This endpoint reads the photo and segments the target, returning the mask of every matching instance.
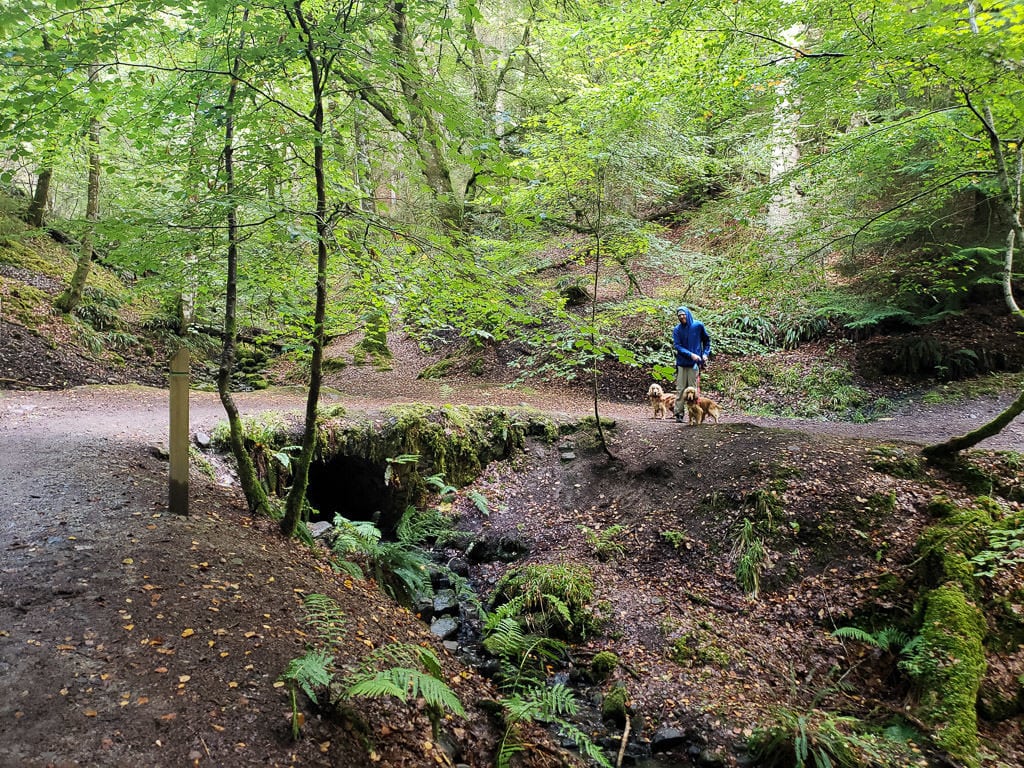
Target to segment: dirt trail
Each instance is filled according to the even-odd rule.
[[[293,745],[287,738],[284,695],[270,684],[302,646],[290,629],[302,624],[293,591],[314,589],[318,565],[307,561],[286,579],[279,564],[297,556],[285,544],[248,536],[237,492],[210,482],[195,483],[192,504],[201,512],[184,521],[166,518],[166,465],[149,448],[167,439],[167,392],[157,388],[98,386],[59,391],[0,392],[0,672],[9,695],[0,698],[0,767],[89,765],[93,766],[274,765],[338,765],[340,757],[310,738]],[[1010,400],[1002,397],[955,408],[913,409],[874,424],[755,419],[727,413],[724,420],[852,437],[928,442],[959,434],[993,415]],[[457,389],[428,381],[405,385],[401,400],[532,406],[579,417],[593,412],[584,391],[569,399],[559,392],[478,386]],[[659,442],[682,439],[689,427],[651,419],[644,403],[603,405],[602,414],[626,421],[629,430]],[[303,407],[302,394],[293,389],[238,395],[242,413]],[[194,392],[190,400],[191,431],[210,431],[224,416],[215,393]],[[328,389],[323,399],[363,411],[385,406],[371,381],[344,394]],[[1020,450],[1024,444],[1024,420],[1020,419],[983,447]],[[224,601],[206,606],[204,588],[212,585]],[[187,643],[189,629],[203,635],[203,643]]]

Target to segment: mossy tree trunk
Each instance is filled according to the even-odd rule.
[[[948,458],[961,451],[971,448],[987,438],[996,435],[1019,415],[1024,412],[1024,391],[1023,389],[1010,406],[989,422],[974,430],[964,435],[952,438],[944,442],[927,446],[922,451],[922,455],[931,460],[940,460]]]
[[[81,242],[75,271],[68,286],[55,301],[56,308],[66,314],[71,313],[81,301],[89,274],[94,253],[93,248],[94,228],[99,216],[100,162],[99,144],[100,140],[100,122],[98,117],[94,116],[89,119],[88,131],[89,161],[86,214],[87,228]],[[99,64],[90,64],[89,69],[89,82],[95,81],[99,73]]]
[[[43,151],[42,166],[38,173],[36,185],[31,202],[26,212],[25,219],[30,226],[38,228],[43,226],[46,208],[49,201],[49,194],[53,173],[53,160],[52,156],[53,140],[49,139],[46,144]],[[52,45],[44,31],[42,38],[42,46],[45,51],[52,51]]]
[[[321,55],[313,23],[306,17],[300,0],[292,6],[288,19],[300,32],[305,43],[305,55],[308,65],[313,98],[312,121],[314,152],[313,165],[316,193],[315,220],[317,247],[316,293],[311,346],[310,376],[301,449],[293,465],[292,485],[287,496],[284,515],[280,523],[280,530],[285,537],[294,535],[306,504],[309,469],[316,446],[317,430],[317,409],[321,387],[327,296],[328,238],[330,234],[327,208],[324,142],[324,124],[325,114],[324,91],[328,78],[333,55]]]
[[[986,668],[984,641],[986,626],[982,613],[964,594],[960,585],[948,583],[928,593],[921,635],[920,680],[923,686],[922,703],[926,720],[936,728],[933,738],[936,744],[966,766],[978,766],[977,696]]]
[[[46,208],[48,204],[50,187],[53,174],[53,168],[47,165],[39,170],[36,185],[31,202],[26,212],[25,219],[30,226],[38,228],[43,226]]]
[[[239,223],[235,192],[234,155],[234,112],[237,94],[238,79],[232,75],[226,102],[225,115],[224,169],[227,198],[230,202],[227,211],[227,230],[228,238],[223,345],[217,379],[218,392],[228,418],[231,450],[237,464],[239,481],[251,512],[269,514],[271,510],[268,494],[261,484],[250,453],[245,448],[240,414],[231,392],[230,381],[234,367],[237,331],[237,287]],[[237,54],[233,63],[233,75],[241,68]],[[243,34],[239,43],[239,52],[245,39]],[[248,16],[247,9],[243,17],[243,26]]]

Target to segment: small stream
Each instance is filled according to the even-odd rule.
[[[468,578],[469,566],[457,556],[437,559],[446,564],[438,568],[432,580],[435,592],[433,597],[420,599],[415,609],[430,626],[433,633],[441,638],[447,648],[465,664],[487,678],[493,679],[499,670],[499,662],[484,649],[481,623],[476,608],[467,600],[458,600],[452,578],[463,580],[463,584],[479,596],[479,591]],[[573,692],[577,706],[577,712],[570,721],[584,733],[592,734],[594,742],[601,746],[610,763],[614,765],[621,745],[622,727],[602,721],[600,687],[566,669],[561,669],[549,677],[548,684],[563,684]],[[673,752],[652,755],[649,740],[653,734],[643,734],[644,740],[637,740],[635,730],[625,749],[622,765],[638,768],[682,768],[692,766],[714,766],[720,763],[700,754],[700,748],[692,744],[688,747],[676,740]],[[573,743],[553,731],[564,747],[574,749]],[[448,571],[452,564],[458,570]]]

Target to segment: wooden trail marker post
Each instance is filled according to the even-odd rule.
[[[169,481],[169,509],[171,513],[185,515],[189,514],[189,377],[190,357],[188,348],[181,347],[175,354],[170,363],[169,388],[169,424],[170,428],[169,443],[170,468]]]

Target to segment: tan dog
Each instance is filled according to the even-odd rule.
[[[676,400],[676,395],[672,393],[665,393],[662,387],[655,382],[649,387],[647,395],[650,402],[653,408],[654,414],[653,418],[664,419],[673,415],[673,411]]]
[[[683,393],[683,398],[686,405],[690,425],[699,425],[708,417],[712,418],[717,425],[721,410],[720,406],[714,401],[709,398],[700,396],[695,387],[687,387]]]

